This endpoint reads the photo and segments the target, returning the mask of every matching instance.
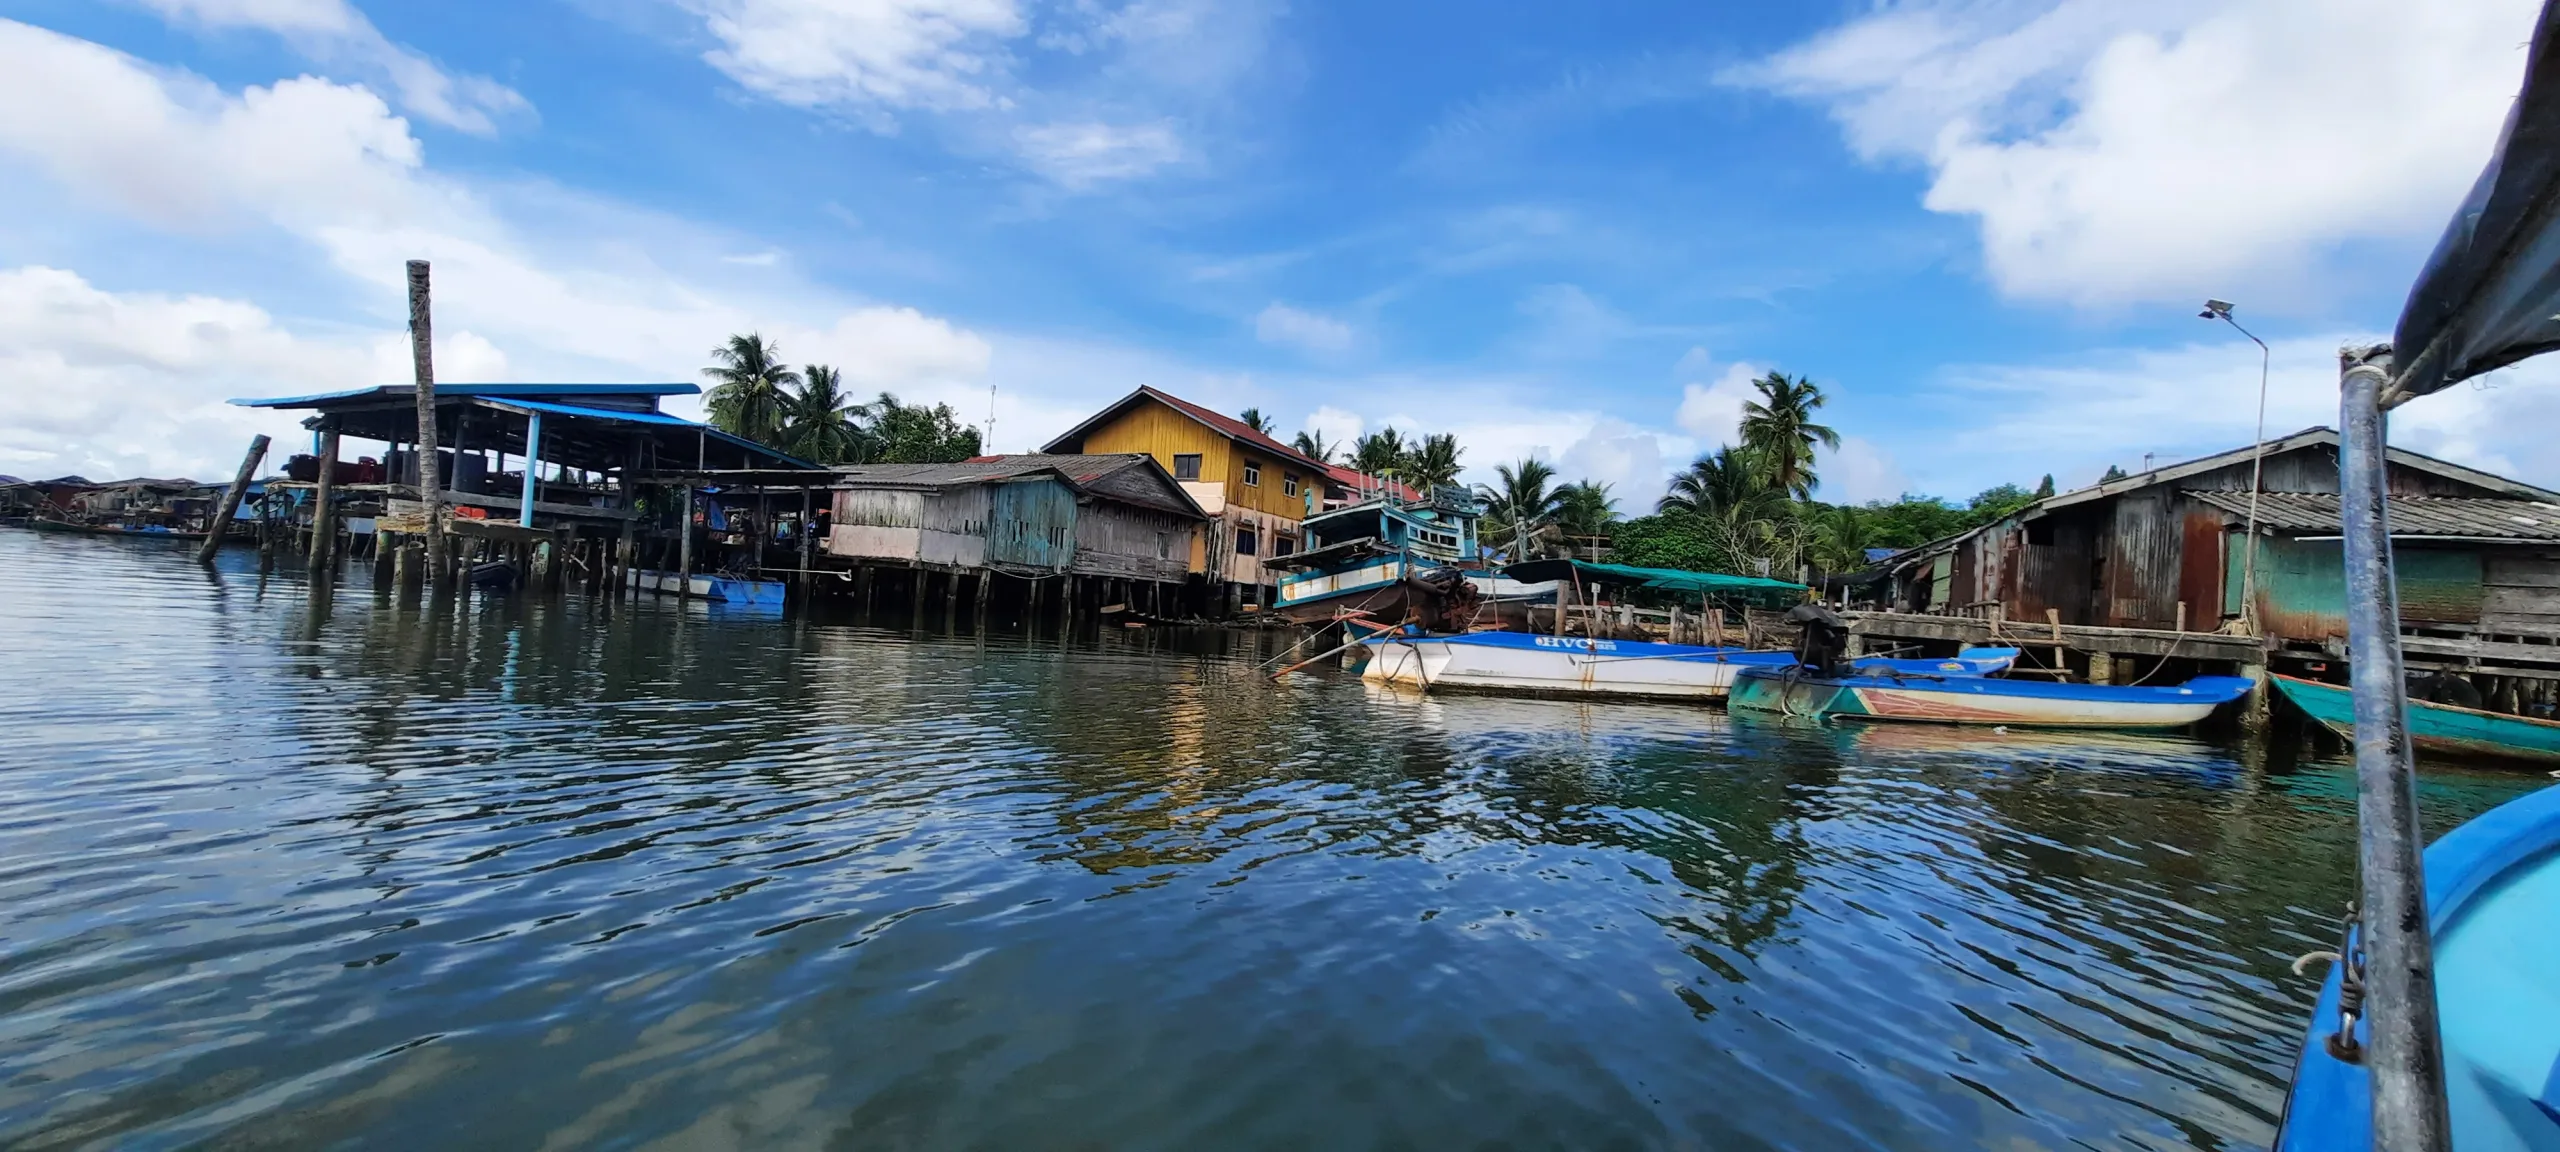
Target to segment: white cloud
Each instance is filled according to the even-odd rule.
[[[1751,383],[1763,370],[1744,361],[1727,365],[1710,380],[1700,379],[1715,368],[1703,349],[1691,349],[1674,369],[1684,379],[1682,397],[1674,418],[1678,427],[1705,445],[1728,445],[1737,443],[1745,404],[1757,397]]]
[[[74,197],[171,230],[274,230],[279,262],[309,251],[351,282],[355,330],[386,334],[393,350],[374,355],[375,340],[298,338],[251,304],[236,300],[138,298],[130,305],[57,285],[21,306],[67,333],[21,347],[4,387],[24,426],[60,433],[59,441],[9,441],[13,453],[45,448],[107,460],[138,449],[191,461],[238,430],[239,414],[183,397],[140,368],[99,375],[152,349],[179,347],[148,370],[227,387],[229,395],[325,390],[404,378],[405,259],[432,261],[446,379],[478,371],[518,371],[536,378],[694,380],[710,349],[731,333],[765,328],[812,358],[834,359],[856,386],[949,398],[967,412],[965,393],[981,387],[993,354],[984,339],[916,310],[864,304],[763,269],[741,273],[721,258],[741,250],[738,238],[594,201],[511,186],[511,208],[545,216],[535,227],[519,227],[472,187],[432,174],[404,123],[366,89],[306,78],[229,94],[198,78],[161,71],[91,43],[0,20],[0,175],[48,174]],[[103,406],[33,394],[69,379],[115,381],[146,399]],[[163,421],[158,411],[211,415]],[[51,98],[60,91],[82,91],[79,102]]]
[[[532,107],[518,92],[485,77],[449,74],[421,54],[388,41],[370,21],[344,0],[137,0],[173,22],[214,29],[251,28],[273,33],[322,66],[351,69],[358,79],[386,82],[408,112],[444,126],[481,135],[493,134],[500,120],[530,113]]]
[[[1345,452],[1364,432],[1367,423],[1358,414],[1330,405],[1318,408],[1303,421],[1303,429],[1316,433]]]
[[[2393,0],[2065,1],[1939,0],[1886,7],[1726,78],[1826,102],[1857,152],[1871,159],[1919,158],[1933,171],[1926,207],[1978,219],[1990,276],[2009,295],[2100,305],[2254,292],[2287,299],[2316,293],[2322,263],[2342,241],[2432,239],[2486,159],[2519,78],[2536,8],[2534,0],[2492,0],[2411,6]],[[2363,67],[2377,46],[2388,45],[2388,64]]]
[[[1816,447],[1816,474],[1819,479],[1818,498],[1833,503],[1863,503],[1875,500],[1893,500],[1908,490],[1905,476],[1892,453],[1865,437],[1844,435],[1838,448]]]
[[[2260,367],[2241,349],[2220,342],[2167,348],[2107,351],[2060,363],[1962,366],[1943,371],[1941,397],[1951,430],[1935,436],[1920,481],[1937,491],[1970,492],[2002,481],[2028,484],[2049,470],[2065,489],[2092,482],[2110,464],[2136,470],[2147,452],[2164,463],[2246,446],[2254,434]],[[2455,389],[2394,411],[2390,434],[2395,445],[2543,485],[2560,484],[2560,458],[2550,447],[2547,429],[2560,425],[2560,363],[2533,361],[2491,376],[2479,387]],[[2374,342],[2372,334],[2340,333],[2272,342],[2266,425],[2270,437],[2337,422],[2337,350],[2342,344]]]
[[[1589,429],[1555,458],[1555,467],[1566,482],[1593,481],[1608,484],[1620,515],[1634,516],[1648,513],[1666,488],[1676,460],[1686,461],[1687,439],[1663,436],[1614,417],[1602,416],[1592,420]]]
[[[835,109],[877,118],[881,112],[903,109],[951,110],[1001,107],[1009,102],[999,91],[1008,63],[1004,43],[1028,30],[1022,14],[1012,0],[696,0],[691,4],[723,46],[705,58],[751,91],[792,106]]]
[[[318,340],[294,336],[253,303],[216,297],[107,292],[71,272],[42,266],[0,270],[0,472],[30,477],[80,473],[95,479],[143,474],[226,476],[248,436],[263,431],[276,439],[278,455],[301,449],[300,415],[230,407],[229,397],[335,390],[374,381],[407,379],[411,370],[407,339],[400,333]],[[476,333],[457,329],[438,333],[438,378],[457,383],[504,379],[505,357]]]
[[[118,52],[28,25],[0,20],[0,151],[18,153],[73,188],[99,196],[157,225],[197,228],[217,226],[246,215],[388,220],[400,213],[422,150],[405,125],[370,91],[307,78],[247,89],[235,98],[194,77],[159,73]]]
[[[1257,315],[1255,325],[1256,336],[1261,342],[1293,347],[1309,353],[1328,354],[1346,352],[1355,342],[1358,334],[1348,322],[1274,301]]]
[[[1142,177],[1183,158],[1183,148],[1171,125],[1164,123],[1117,126],[1099,121],[1028,126],[1017,129],[1014,134],[1021,159],[1029,168],[1067,189],[1080,190],[1106,182]]]

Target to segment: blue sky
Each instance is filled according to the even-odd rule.
[[[1968,494],[1998,481],[2084,483],[2103,469],[2245,444],[2256,413],[2255,347],[2193,315],[2205,295],[2224,296],[2277,351],[2271,432],[2331,421],[2335,346],[2387,330],[2411,275],[2489,149],[2521,70],[2532,0],[2424,4],[2358,0],[1919,0],[1889,4],[1374,5],[1250,0],[445,0],[0,0],[0,473],[219,473],[251,430],[288,431],[221,399],[403,380],[401,260],[434,260],[445,379],[690,379],[729,331],[763,330],[794,360],[838,363],[856,387],[951,403],[975,423],[994,405],[996,448],[1023,451],[1140,383],[1342,437],[1383,426],[1459,433],[1475,471],[1533,452],[1647,505],[1671,470],[1730,435],[1747,377],[1772,367],[1821,381],[1846,445],[1822,470],[1829,499]],[[2560,412],[2560,373],[2531,366],[2403,413],[2394,434],[2405,445],[2556,485],[2560,464],[2536,430]],[[2332,54],[2383,41],[2403,55],[2381,78],[2340,76]]]

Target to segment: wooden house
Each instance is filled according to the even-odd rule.
[[[828,557],[861,565],[885,565],[951,573],[982,571],[1022,577],[1085,576],[1178,585],[1188,578],[1204,514],[1179,485],[1144,453],[1104,455],[1031,455],[983,457],[956,464],[888,464],[837,467],[830,527],[823,550]]]
[[[2336,432],[2315,428],[2264,444],[2255,512],[2256,559],[2250,560],[2252,450],[2245,448],[2154,469],[2042,500],[2002,521],[1896,554],[1884,563],[1887,607],[1899,612],[1996,617],[2030,628],[2044,623],[2181,632],[2209,631],[2250,619],[2276,660],[2343,658],[2346,632]],[[2395,448],[2387,458],[2392,526],[2404,644],[2410,664],[2560,676],[2560,494]]]
[[[1279,572],[1264,561],[1300,550],[1303,519],[1324,507],[1328,467],[1231,417],[1143,386],[1050,442],[1043,452],[1057,454],[1143,453],[1156,460],[1208,518],[1191,570],[1231,596],[1259,605],[1268,603]]]

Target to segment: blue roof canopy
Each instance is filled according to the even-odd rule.
[[[439,397],[526,398],[547,396],[568,397],[651,397],[700,394],[699,386],[687,383],[500,383],[496,384],[438,384],[436,389]],[[230,399],[230,405],[263,408],[313,407],[335,402],[379,398],[415,396],[414,384],[392,384],[336,392],[287,397]]]

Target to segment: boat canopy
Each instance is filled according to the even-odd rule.
[[[1581,580],[1647,587],[1667,591],[1755,597],[1774,602],[1799,601],[1809,591],[1805,585],[1765,578],[1671,569],[1651,568],[1564,559],[1547,559],[1514,564],[1502,570],[1503,576],[1526,583]]]
[[[2417,279],[2395,328],[2394,343],[2400,374],[2384,401],[2386,407],[2545,352],[2560,350],[2560,5],[2546,5],[2538,20],[2523,85],[2511,109],[2498,146]]]

